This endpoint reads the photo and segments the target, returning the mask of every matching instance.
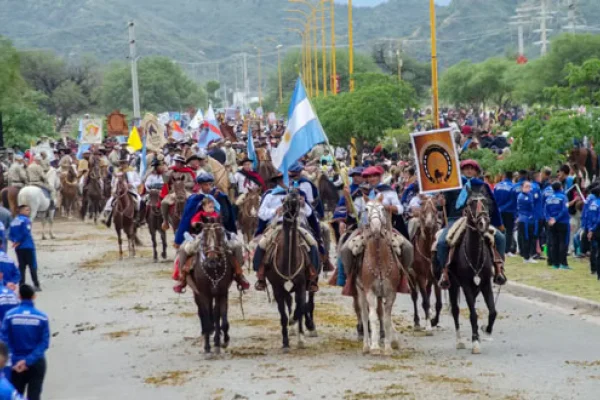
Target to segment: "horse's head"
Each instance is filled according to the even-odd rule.
[[[122,196],[126,194],[128,192],[128,188],[127,175],[122,172],[118,172],[116,176],[117,180],[116,181],[116,189],[115,191],[118,196]]]
[[[469,228],[477,231],[478,233],[482,234],[487,233],[490,223],[488,200],[484,195],[478,193],[471,195],[466,204],[464,212],[467,219],[467,224]]]
[[[368,226],[367,227],[370,234],[376,234],[383,235],[386,229],[387,223],[387,214],[384,206],[382,202],[382,194],[378,198],[371,200],[367,203],[365,207],[366,209]]]
[[[283,214],[285,219],[290,220],[295,220],[300,212],[302,195],[300,193],[297,189],[292,189],[285,198],[283,202]]]
[[[223,257],[225,257],[225,253],[226,249],[225,244],[225,234],[223,226],[217,218],[207,218],[203,223],[201,236],[202,238],[202,248],[205,260],[209,265],[221,262]]]
[[[160,193],[161,191],[157,189],[151,189],[149,192],[149,205],[155,205],[159,203],[160,197]]]
[[[421,207],[419,211],[419,219],[420,227],[422,234],[426,236],[435,233],[438,229],[437,208],[435,202],[433,198],[426,198],[422,203]]]

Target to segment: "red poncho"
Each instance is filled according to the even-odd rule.
[[[191,175],[193,180],[195,181],[196,177],[195,173],[191,168],[187,167],[182,167],[180,168],[176,166],[173,166],[169,169],[175,172],[182,173],[187,173]],[[160,198],[163,199],[169,194],[170,186],[170,184],[166,184],[168,185],[163,185],[162,190],[161,188]]]

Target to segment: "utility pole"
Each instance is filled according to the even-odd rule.
[[[547,25],[547,5],[546,0],[541,0],[541,21],[540,25],[541,45],[541,55],[544,56],[547,52],[547,47],[548,43],[547,36],[548,32]]]
[[[523,60],[525,51],[524,34],[524,28],[532,23],[533,13],[541,10],[537,7],[520,7],[516,9],[516,15],[511,17],[512,22],[509,22],[509,25],[517,26],[518,44],[518,60]]]
[[[243,69],[244,91],[244,108],[248,108],[249,88],[248,72],[247,57],[247,53],[243,52]]]
[[[401,42],[400,44],[399,42],[398,47],[396,50],[397,63],[398,75],[398,80],[401,81],[402,79],[402,74],[403,60],[401,56]]]
[[[134,21],[130,21],[128,25],[129,29],[129,41],[130,53],[131,71],[132,83],[133,101],[134,123],[138,124],[141,119],[139,92],[137,69],[136,39],[135,36],[135,26]]]

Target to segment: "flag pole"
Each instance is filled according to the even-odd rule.
[[[431,69],[432,79],[433,115],[433,123],[435,128],[439,130],[439,105],[438,82],[437,48],[436,43],[436,27],[435,4],[435,0],[430,0],[430,14],[431,36]]]

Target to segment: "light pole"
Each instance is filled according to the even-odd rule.
[[[317,35],[316,9],[317,8],[306,0],[288,0],[289,2],[294,3],[298,3],[306,5],[311,9],[312,22],[313,34],[314,62],[314,72],[315,92],[315,96],[319,98],[319,88],[318,65]]]
[[[305,38],[306,44],[305,48],[306,52],[307,67],[306,76],[306,80],[309,84],[308,87],[309,91],[309,95],[311,98],[315,94],[318,89],[314,86],[312,66],[312,53],[311,48],[312,44],[311,33],[311,15],[302,10],[296,9],[288,9],[287,12],[298,13],[302,14],[306,18],[305,29]],[[317,69],[316,64],[317,61],[315,56],[315,70]]]
[[[261,50],[259,47],[255,47],[255,50],[257,50],[258,56],[257,61],[258,59],[258,89],[259,105],[262,109],[262,97],[261,76]]]
[[[438,88],[438,76],[437,59],[436,36],[436,25],[435,8],[435,4],[434,0],[430,0],[430,14],[431,36],[431,59],[432,77],[433,117],[434,126],[437,130],[439,127],[439,111]]]
[[[352,4],[352,0],[348,0],[348,28],[349,50],[349,74],[350,92],[354,92],[354,79],[353,75],[354,71],[353,46],[353,35]]]
[[[278,70],[279,90],[279,104],[281,105],[283,102],[283,97],[282,80],[281,59],[281,48],[284,47],[280,44],[276,46],[278,58]]]
[[[335,10],[334,0],[330,0],[330,7],[331,13],[330,11],[331,25],[331,62],[332,66],[331,87],[333,95],[336,96],[337,94],[337,81],[336,58],[335,35],[335,15],[334,8]]]

